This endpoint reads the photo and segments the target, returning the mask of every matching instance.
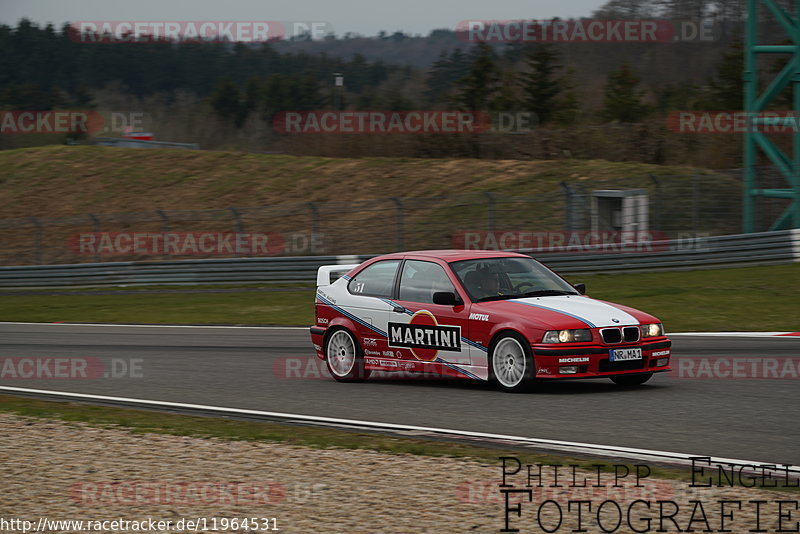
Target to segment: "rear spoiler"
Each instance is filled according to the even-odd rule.
[[[357,267],[360,264],[346,264],[344,265],[330,265],[322,266],[318,269],[316,285],[318,286],[326,286],[331,284],[331,273],[339,273],[344,274]]]

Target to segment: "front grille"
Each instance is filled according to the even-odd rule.
[[[623,328],[624,338],[625,342],[635,342],[639,340],[640,331],[639,327],[633,326]]]
[[[604,359],[599,362],[598,369],[599,372],[607,372],[624,371],[635,370],[644,368],[644,360],[628,360],[612,362],[608,359]]]
[[[614,327],[601,329],[601,336],[605,344],[615,344],[623,342],[631,343],[639,341],[640,334],[640,330],[638,326],[630,326],[622,328],[616,328]]]
[[[621,332],[619,328],[607,328],[605,329],[601,329],[601,333],[603,340],[606,344],[614,344],[622,342],[622,336]]]

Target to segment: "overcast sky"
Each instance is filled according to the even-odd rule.
[[[65,21],[219,21],[323,21],[331,24],[337,36],[349,31],[374,36],[381,30],[392,32],[399,30],[414,34],[426,34],[434,28],[454,28],[460,21],[473,19],[540,19],[588,16],[605,0],[429,0],[233,0],[0,0],[0,21],[14,26],[23,16],[39,23],[51,22],[59,26]]]

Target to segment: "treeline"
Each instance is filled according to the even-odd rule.
[[[173,44],[168,42],[152,43],[110,44],[79,42],[74,29],[66,25],[58,32],[51,24],[43,27],[23,19],[15,28],[0,24],[0,105],[4,109],[50,109],[63,106],[83,106],[91,103],[91,92],[113,84],[132,95],[142,97],[156,93],[190,92],[206,97],[217,91],[228,91],[227,80],[242,88],[251,80],[274,78],[266,90],[273,95],[276,86],[291,97],[299,85],[302,89],[298,103],[304,104],[309,92],[320,94],[323,81],[330,81],[332,72],[342,73],[348,81],[348,89],[357,93],[379,85],[394,71],[403,71],[402,67],[387,65],[381,61],[368,62],[358,54],[348,60],[324,55],[311,55],[304,53],[277,53],[270,44],[249,45],[206,42]]]
[[[368,61],[360,53],[347,60],[322,54],[278,53],[271,44],[178,43],[97,44],[77,42],[69,26],[57,31],[51,26],[41,27],[23,19],[16,28],[0,25],[0,108],[49,110],[69,106],[92,106],[92,93],[112,84],[120,90],[139,98],[154,94],[193,93],[205,99],[217,115],[241,127],[252,113],[269,120],[277,111],[331,108],[405,110],[411,109],[520,110],[535,112],[541,124],[554,123],[568,124],[577,120],[637,122],[652,113],[680,109],[736,109],[741,101],[741,45],[735,43],[719,60],[705,82],[673,80],[653,88],[641,85],[641,74],[629,61],[621,61],[602,81],[582,79],[566,58],[561,45],[509,43],[501,47],[478,43],[465,50],[444,51],[428,70]],[[591,105],[582,95],[604,92],[602,105]],[[344,77],[344,88],[334,88],[334,72]]]
[[[491,157],[607,157],[606,135],[585,129],[617,125],[642,125],[628,133],[637,145],[614,157],[652,162],[687,160],[687,151],[702,152],[707,143],[693,141],[665,141],[665,117],[673,110],[734,110],[742,108],[742,2],[686,0],[611,0],[592,15],[598,18],[698,17],[702,20],[724,21],[727,29],[711,42],[674,43],[513,43],[493,44],[460,42],[452,31],[434,30],[426,40],[397,32],[370,38],[328,36],[324,41],[247,44],[203,43],[157,43],[109,44],[80,42],[68,26],[58,29],[22,20],[14,27],[0,25],[0,110],[91,108],[102,110],[142,110],[154,119],[148,126],[162,140],[198,142],[204,147],[339,155],[384,154]],[[495,148],[476,147],[474,139],[466,143],[440,138],[412,142],[332,140],[318,137],[311,141],[288,140],[271,129],[271,118],[282,110],[349,109],[354,110],[456,109],[482,111],[535,112],[540,129],[558,130],[557,134],[538,132],[537,148],[528,150],[525,139],[495,142]],[[383,46],[423,48],[434,42],[439,54],[427,66],[391,63],[371,56],[370,49]],[[347,58],[324,52],[345,42],[360,43]],[[324,48],[314,53],[294,48],[305,44]],[[0,149],[27,142],[0,139]],[[773,75],[783,64],[777,58],[766,70]],[[345,80],[342,88],[334,85],[335,74]],[[782,103],[791,106],[786,91]],[[661,146],[681,146],[677,152]],[[702,154],[691,160],[704,162]]]

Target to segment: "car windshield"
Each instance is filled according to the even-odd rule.
[[[579,293],[569,284],[532,258],[508,257],[484,258],[458,261],[449,264],[474,302],[483,301],[538,296],[575,295]]]

